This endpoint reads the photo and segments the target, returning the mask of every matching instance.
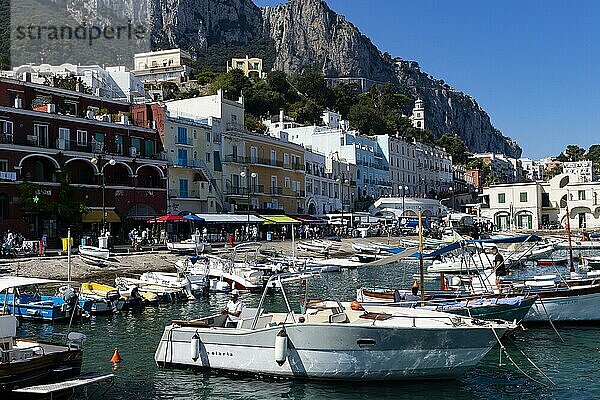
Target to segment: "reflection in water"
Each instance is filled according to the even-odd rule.
[[[510,351],[517,363],[539,379],[543,380],[514,346],[520,348],[556,382],[556,386],[545,387],[528,380],[503,358],[503,366],[498,366],[498,349],[494,349],[474,370],[457,380],[422,382],[323,382],[278,380],[228,374],[183,370],[159,369],[154,362],[154,352],[165,326],[173,319],[187,319],[218,311],[227,303],[227,295],[215,295],[206,300],[147,308],[140,313],[93,317],[89,321],[75,323],[73,329],[81,331],[87,335],[84,354],[84,371],[111,372],[110,357],[117,346],[123,358],[114,387],[103,399],[273,399],[377,399],[386,397],[397,399],[429,398],[434,399],[489,399],[559,398],[563,399],[600,398],[600,338],[600,329],[579,327],[559,328],[566,343],[562,344],[550,328],[538,328],[517,332],[513,343],[507,342]],[[337,274],[329,274],[327,278],[335,293],[344,301],[353,298],[358,285],[381,285],[392,286],[410,283],[412,274],[418,271],[415,263],[347,271]],[[19,332],[21,336],[33,336],[45,341],[64,342],[68,325],[24,323]],[[265,307],[283,310],[283,303],[277,293],[267,295]],[[289,290],[296,305],[303,295],[305,287],[295,283]],[[261,294],[245,294],[241,298],[247,306],[253,307],[257,305]],[[310,283],[309,296],[324,296],[316,283]]]

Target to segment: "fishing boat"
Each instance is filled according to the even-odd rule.
[[[74,332],[68,333],[68,341],[66,346],[41,342],[34,340],[16,338],[18,320],[14,315],[0,315],[0,393],[7,399],[14,398],[16,394],[9,394],[14,390],[36,384],[58,382],[79,375],[81,370],[83,355],[81,344],[85,336]],[[20,287],[24,281],[19,279],[32,279],[30,278],[21,278],[16,280],[11,284],[15,286],[7,287],[10,283],[4,280],[0,283],[0,287],[4,290]]]
[[[475,296],[447,291],[426,292],[422,303],[419,295],[415,295],[411,292],[395,290],[374,288],[366,288],[362,287],[357,289],[357,300],[361,305],[374,304],[380,304],[401,307],[423,308],[429,310],[445,312],[459,315],[485,319],[499,319],[519,322],[523,320],[536,300],[537,295],[514,295],[490,294]]]
[[[568,259],[563,257],[559,258],[544,258],[535,260],[536,265],[544,266],[563,265],[567,265],[568,263]]]
[[[54,322],[89,315],[92,305],[90,300],[80,299],[74,291],[66,286],[69,282],[45,279],[3,276],[0,279],[0,288],[4,288],[0,295],[0,303],[5,311],[22,319]],[[44,294],[49,292],[54,294]]]
[[[582,256],[581,259],[581,265],[586,268],[591,270],[600,269],[600,257],[596,256]]]
[[[167,242],[167,249],[172,252],[176,253],[185,254],[190,254],[194,253],[196,254],[212,252],[211,251],[212,248],[210,243],[189,239],[179,242]]]
[[[174,321],[165,328],[155,354],[155,361],[160,367],[204,368],[277,377],[323,380],[353,380],[368,381],[385,380],[454,378],[474,367],[493,347],[504,333],[515,326],[510,323],[477,320],[434,311],[378,306],[368,306],[361,310],[355,310],[337,300],[322,302],[313,307],[307,302],[298,310],[291,307],[284,283],[295,283],[313,278],[315,273],[275,274],[266,286],[279,286],[287,308],[287,312],[267,312],[265,298],[269,289],[265,289],[257,308],[242,310],[241,319],[233,329],[225,327],[227,315],[212,315],[192,321]]]

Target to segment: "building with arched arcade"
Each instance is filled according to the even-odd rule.
[[[566,226],[568,219],[572,229],[585,229],[594,230],[600,228],[600,182],[582,182],[573,174],[560,174],[548,181],[541,181],[493,185],[483,190],[482,199],[481,215],[492,220],[496,227],[501,230],[515,229],[520,230],[536,230],[551,225],[557,225]]]
[[[65,235],[68,225],[66,215],[74,204],[82,204],[86,210],[81,221],[75,228],[98,230],[103,214],[113,234],[118,237],[137,221],[164,214],[166,206],[166,164],[157,131],[144,126],[133,126],[129,121],[129,104],[58,88],[0,78],[0,231],[13,229],[28,238],[37,239],[45,233],[51,241]]]

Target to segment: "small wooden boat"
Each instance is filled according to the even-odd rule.
[[[557,258],[555,259],[539,259],[535,261],[537,265],[547,266],[558,265],[567,265],[569,259],[565,258]]]
[[[58,382],[79,375],[82,366],[83,352],[80,345],[84,335],[73,332],[68,334],[69,342],[67,346],[45,343],[32,340],[16,338],[17,320],[14,315],[1,315],[0,320],[0,367],[0,394],[4,393],[3,398],[8,399],[14,398],[16,396],[7,394],[18,388],[37,384]]]
[[[92,282],[82,283],[80,291],[83,295],[97,296],[108,300],[112,303],[113,311],[118,311],[139,310],[143,305],[156,304],[158,301],[156,295],[146,292],[140,291],[136,288],[132,286],[119,288]]]

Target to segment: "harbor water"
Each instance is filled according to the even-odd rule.
[[[94,316],[87,321],[74,323],[73,329],[87,334],[84,353],[84,372],[111,372],[110,357],[117,346],[124,361],[116,372],[115,384],[102,399],[277,399],[377,399],[385,397],[400,399],[428,398],[433,399],[596,399],[600,397],[600,327],[558,326],[563,343],[551,327],[536,327],[517,331],[512,339],[503,339],[512,360],[531,378],[526,377],[503,354],[501,358],[499,346],[492,350],[475,369],[456,380],[424,382],[323,382],[271,379],[211,372],[157,368],[154,362],[154,353],[164,328],[174,319],[188,319],[219,312],[227,302],[227,295],[220,294],[201,300],[150,307],[136,314],[128,313],[109,316]],[[409,284],[418,267],[415,263],[405,263],[392,266],[365,268],[327,274],[326,278],[334,293],[342,300],[352,300],[358,286],[392,286]],[[25,322],[19,330],[20,336],[30,336],[49,341],[63,342],[68,328],[65,324],[38,324]],[[267,306],[283,310],[283,301],[277,293],[267,295]],[[256,307],[261,294],[244,294],[241,299],[247,307]],[[293,286],[291,290],[297,299],[303,288]],[[537,371],[528,359],[535,363],[554,384]]]

